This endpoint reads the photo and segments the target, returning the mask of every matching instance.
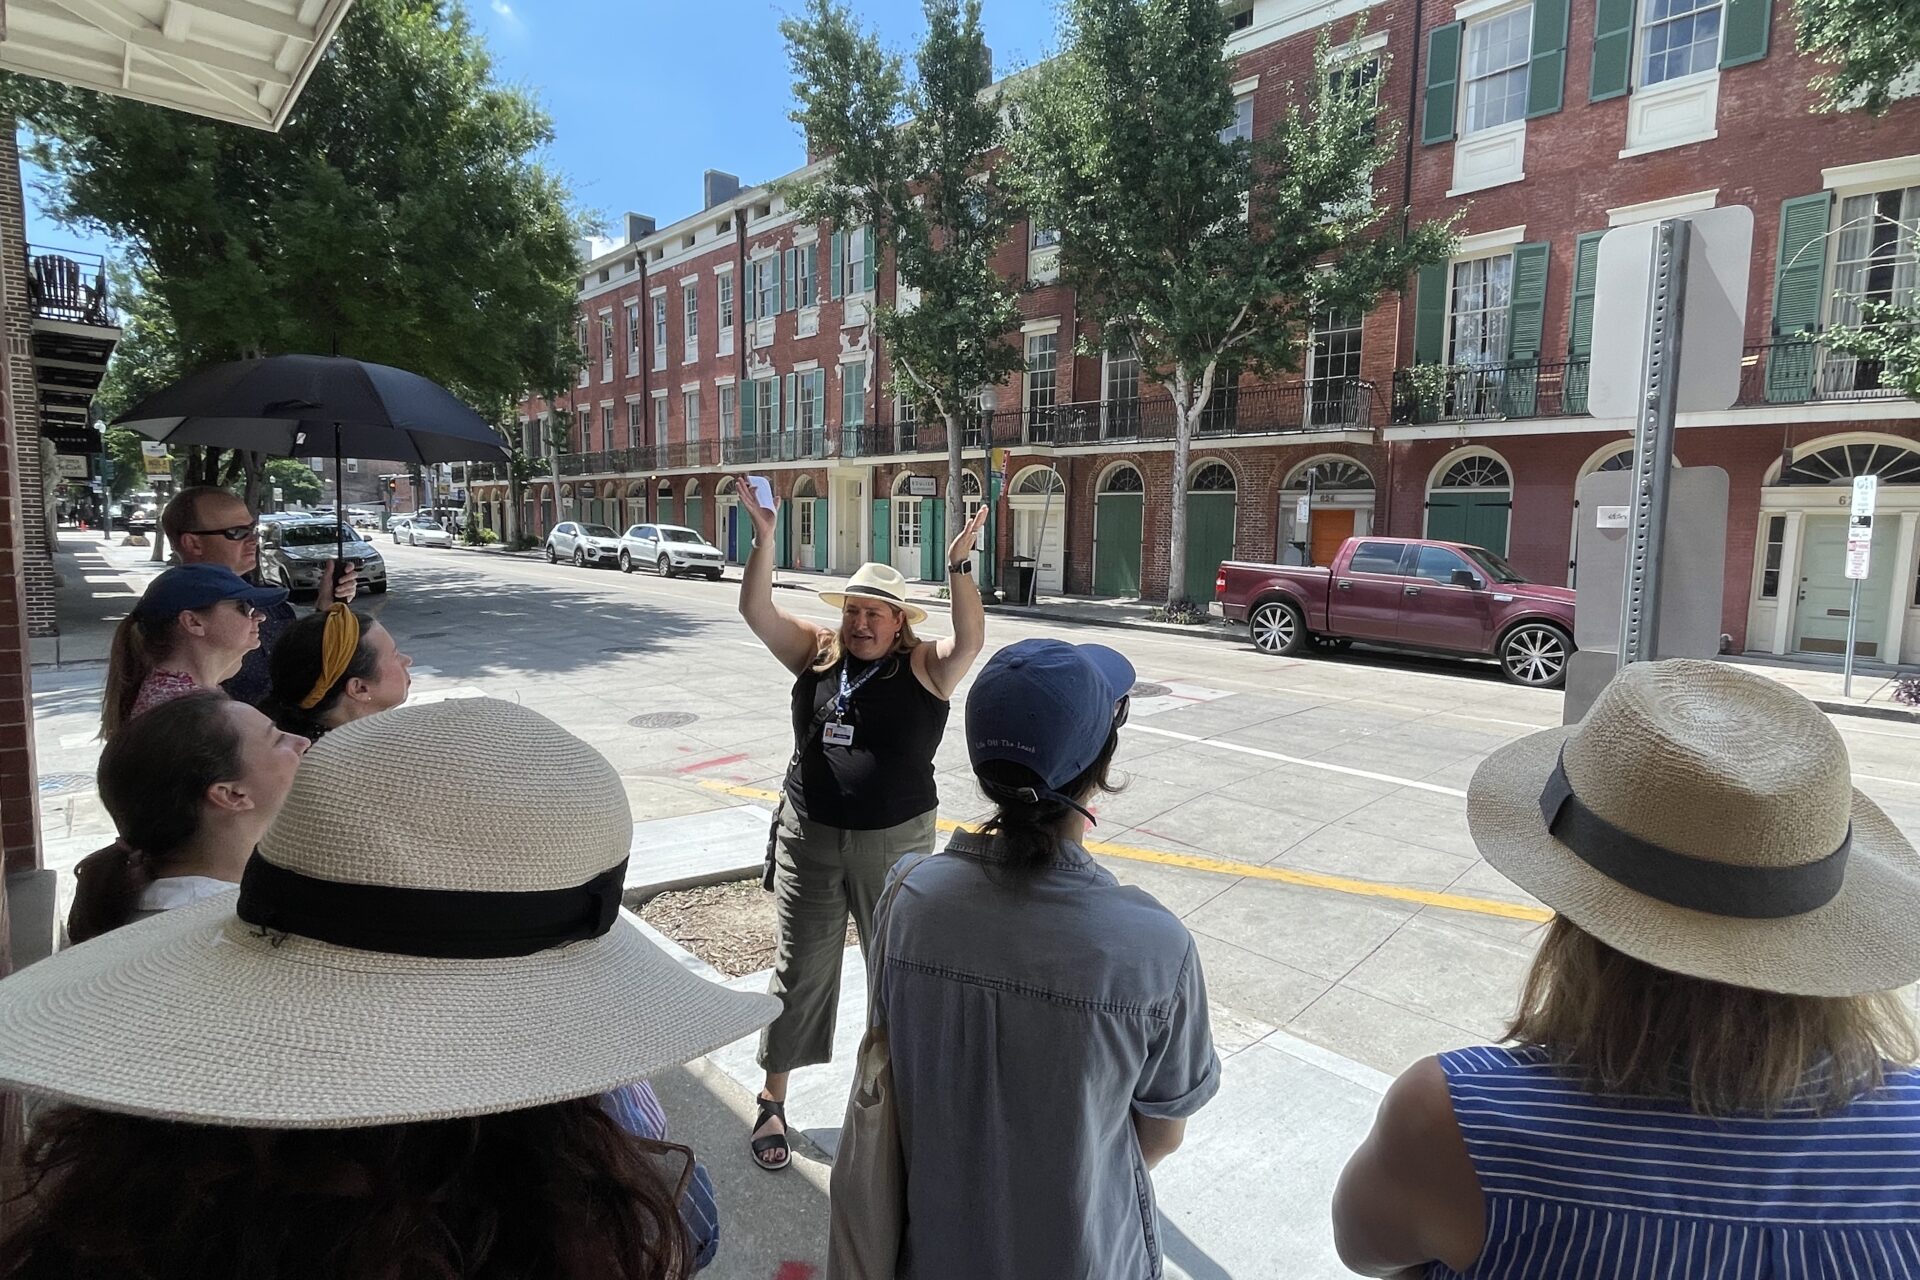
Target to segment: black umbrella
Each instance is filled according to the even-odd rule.
[[[214,365],[149,396],[113,423],[163,443],[250,450],[284,457],[332,450],[335,466],[337,519],[345,521],[342,459],[347,455],[422,463],[503,460],[510,456],[498,432],[465,403],[431,380],[397,368],[336,356],[286,355]],[[344,559],[344,531],[337,532],[337,553]]]

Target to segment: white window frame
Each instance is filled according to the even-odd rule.
[[[601,344],[601,382],[610,382],[614,376],[615,329],[612,308],[603,308],[598,315]]]
[[[733,439],[737,433],[737,387],[729,383],[717,386],[717,406],[719,435],[722,440]]]
[[[640,369],[640,360],[642,329],[642,311],[638,299],[626,303],[624,308],[628,327],[627,362],[627,376],[638,376]]]
[[[663,446],[669,442],[668,438],[670,430],[670,410],[667,391],[663,390],[655,390],[652,395],[654,430],[654,442],[656,446]]]
[[[1461,49],[1458,138],[1465,139],[1518,124],[1524,126],[1530,75],[1532,29],[1534,17],[1532,0],[1477,16],[1466,24],[1462,34]],[[1517,61],[1477,76],[1471,72],[1475,36],[1483,36],[1497,24],[1509,24],[1523,12],[1525,16],[1525,32],[1519,41],[1520,53]],[[1473,125],[1471,120],[1475,86],[1496,77],[1509,78],[1517,71],[1520,85],[1517,114],[1490,124]],[[1499,96],[1504,101],[1514,96],[1509,92]]]
[[[776,393],[781,380],[775,375],[753,380],[757,385],[754,401],[755,418],[751,426],[753,435],[760,440],[770,440],[776,436],[781,426],[776,399]]]
[[[640,399],[636,396],[628,398],[627,426],[628,430],[628,448],[639,448],[644,435],[645,421]]]
[[[649,299],[652,329],[653,371],[662,371],[667,367],[668,338],[667,304],[665,288],[652,292]]]
[[[681,394],[683,415],[685,426],[685,439],[690,442],[700,440],[700,395],[698,387],[683,389]]]
[[[732,354],[734,347],[734,331],[736,320],[735,276],[731,267],[715,273],[717,302],[716,354],[723,356]]]
[[[843,239],[842,270],[842,292],[845,298],[866,297],[871,292],[864,287],[866,230],[865,224],[847,229]]]
[[[681,296],[683,320],[683,364],[695,363],[699,357],[699,296],[697,282],[685,282],[681,283]]]
[[[865,425],[868,361],[863,358],[841,363],[840,370],[843,381],[841,403],[841,427],[860,427]],[[850,416],[849,407],[855,410]]]
[[[1250,142],[1254,138],[1255,122],[1254,94],[1251,89],[1235,94],[1235,122],[1222,130],[1220,136],[1222,141],[1244,140]]]
[[[578,386],[583,387],[590,386],[592,381],[592,354],[589,343],[590,326],[588,320],[583,316],[576,322],[576,340],[582,354],[582,363],[578,377]]]
[[[1670,85],[1694,82],[1711,74],[1717,76],[1726,32],[1726,0],[1707,0],[1685,15],[1649,19],[1653,0],[1639,0],[1636,5],[1632,81],[1635,91],[1655,90]],[[1707,66],[1655,80],[1649,78],[1649,68],[1651,34],[1656,27],[1670,25],[1708,10],[1717,11],[1717,26]],[[1698,40],[1689,42],[1688,48],[1698,44]]]

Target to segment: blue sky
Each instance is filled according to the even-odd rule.
[[[733,172],[749,183],[782,175],[803,163],[804,149],[797,127],[786,118],[791,102],[789,72],[777,22],[804,0],[466,0],[473,20],[494,53],[498,78],[531,87],[554,120],[556,136],[546,160],[569,179],[578,205],[616,227],[625,210],[653,215],[662,226],[699,210],[702,172],[708,167]],[[1001,74],[1036,61],[1052,46],[1055,21],[1050,0],[983,0],[983,22]],[[909,55],[923,27],[919,0],[850,0],[856,13],[894,49]],[[28,171],[28,236],[34,244],[98,249],[102,246],[54,224],[43,215]]]

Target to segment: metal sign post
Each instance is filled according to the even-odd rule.
[[[1655,229],[1644,343],[1644,391],[1636,422],[1633,461],[1633,508],[1621,624],[1619,655],[1621,664],[1655,660],[1658,654],[1660,580],[1676,412],[1689,242],[1693,228],[1683,219],[1667,219]]]
[[[1844,659],[1843,696],[1851,698],[1860,597],[1862,581],[1869,577],[1874,513],[1876,504],[1878,477],[1873,474],[1854,477],[1845,562],[1845,576],[1852,581]]]

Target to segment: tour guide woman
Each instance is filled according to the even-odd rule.
[[[744,476],[738,485],[756,532],[745,570],[739,608],[753,632],[796,678],[791,705],[796,747],[775,825],[772,887],[776,897],[776,961],[770,988],[783,1010],[762,1037],[758,1060],[767,1073],[750,1150],[763,1169],[784,1169],[791,1161],[783,1106],[792,1069],[830,1061],[847,916],[850,911],[865,949],[874,906],[892,866],[902,855],[933,849],[937,800],[933,761],[946,725],[950,698],[983,646],[985,619],[969,556],[985,520],[985,509],[958,531],[948,550],[953,636],[923,644],[911,630],[927,614],[906,601],[904,578],[888,565],[865,564],[840,591],[823,591],[820,598],[842,610],[837,630],[800,619],[774,606],[771,583],[775,512],[761,506]]]

